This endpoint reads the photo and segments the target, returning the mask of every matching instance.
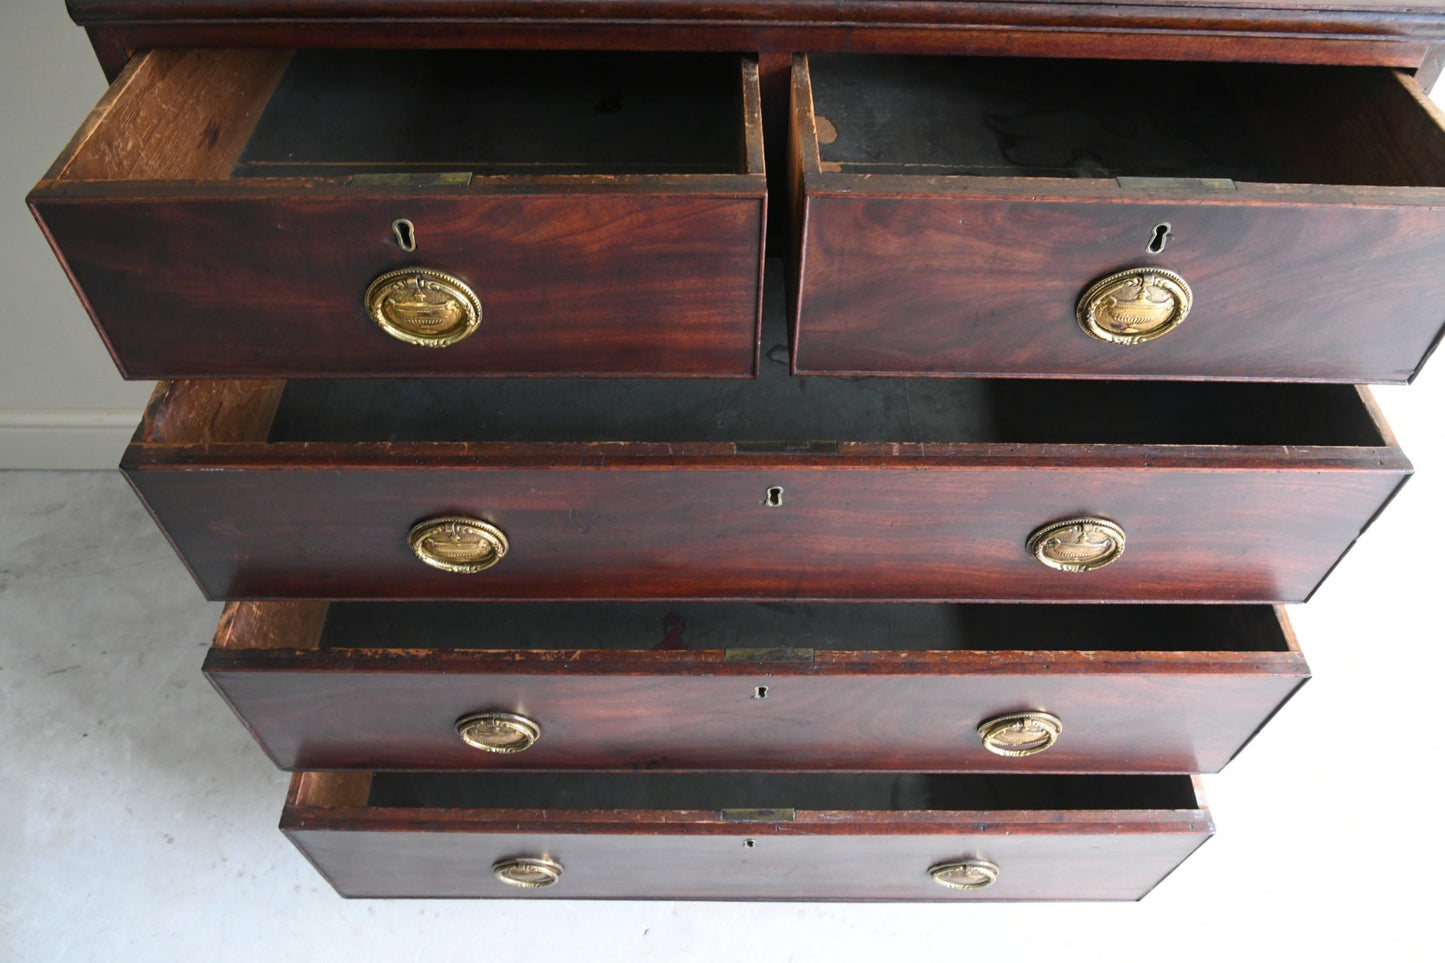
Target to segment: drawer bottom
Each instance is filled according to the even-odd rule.
[[[280,827],[338,891],[352,897],[891,900],[1124,900],[1141,898],[1213,833],[1212,819],[1200,799],[1197,776],[1006,776],[898,774],[622,773],[527,774],[303,773],[294,775]]]

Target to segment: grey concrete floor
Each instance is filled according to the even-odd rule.
[[[1205,783],[1220,833],[1141,904],[1017,906],[364,901],[339,900],[275,828],[288,779],[272,767],[199,673],[220,606],[204,600],[119,474],[0,471],[0,961],[164,960],[838,960],[927,957],[949,948],[1016,959],[1110,959],[1215,959],[1237,946],[1334,960],[1354,951],[1379,959],[1432,958],[1420,940],[1434,925],[1444,850],[1434,811],[1439,790],[1436,691],[1445,663],[1439,617],[1438,515],[1445,504],[1444,378],[1392,406],[1420,474],[1295,621],[1317,676],[1225,772]]]

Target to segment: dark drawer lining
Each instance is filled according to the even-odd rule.
[[[738,56],[721,54],[645,54],[484,51],[391,51],[307,50],[296,54],[234,168],[236,177],[329,176],[363,173],[585,174],[742,173],[744,124]]]
[[[840,55],[811,55],[809,65],[824,168],[860,173],[977,175],[999,177],[1206,177],[1258,182],[1437,187],[1445,184],[1445,134],[1411,119],[1423,113],[1387,69],[1310,66]],[[1405,143],[1406,136],[1429,144]]]
[[[287,385],[269,434],[270,442],[727,442],[750,443],[884,442],[1350,446],[1379,447],[1385,443],[1353,386],[1335,385],[1221,384],[1176,382],[1036,381],[1023,380],[789,377],[786,362],[765,358],[757,380],[561,379],[395,379],[291,381]]]
[[[1259,605],[1172,606],[883,604],[715,603],[685,601],[673,603],[334,603],[329,606],[319,645],[321,649],[425,648],[443,650],[636,650],[805,649],[837,651],[1074,651],[1287,652],[1289,646],[1271,607]]]
[[[481,809],[644,810],[789,809],[807,811],[1133,810],[1190,810],[1200,808],[1189,776],[1014,776],[894,774],[645,773],[549,773],[465,774],[384,772],[373,775],[367,806]]]

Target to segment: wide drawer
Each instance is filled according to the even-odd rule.
[[[1089,62],[821,55],[794,59],[791,162],[800,275],[794,294],[796,366],[799,373],[909,373],[1091,378],[1198,378],[1397,382],[1411,379],[1440,336],[1445,298],[1445,122],[1412,77],[1382,69],[1219,64]]]
[[[1264,606],[876,605],[681,603],[658,604],[388,603],[231,603],[206,661],[205,673],[275,762],[286,769],[406,769],[885,770],[1003,772],[1190,772],[1219,770],[1309,675],[1281,612]]]
[[[342,895],[360,897],[457,897],[877,900],[1139,899],[1212,834],[1212,821],[1190,776],[1012,776],[717,774],[499,774],[297,773],[280,827]]]
[[[30,203],[126,377],[512,374],[752,375],[755,369],[766,195],[756,63],[735,56],[437,52],[161,50],[136,57],[30,197]]]
[[[784,352],[771,351],[758,380],[331,380],[304,382],[172,382],[161,386],[121,465],[210,598],[506,599],[1111,600],[1297,601],[1307,597],[1411,471],[1362,389],[1330,385],[790,378]]]

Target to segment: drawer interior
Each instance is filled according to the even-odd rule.
[[[752,809],[822,811],[1101,810],[1191,810],[1200,808],[1190,776],[1116,776],[879,774],[671,773],[379,773],[373,774],[366,804],[370,807],[581,810],[695,810]]]
[[[729,174],[761,171],[760,142],[750,123],[757,75],[737,55],[455,51],[161,51],[140,57],[121,77],[51,174],[58,181],[298,178],[404,185],[465,185],[472,176],[598,174]]]
[[[872,442],[1381,446],[1382,432],[1353,386],[1024,380],[789,377],[786,361],[765,359],[754,381],[606,379],[494,380],[410,379],[288,381],[269,431],[271,442],[735,442],[741,448],[795,443]]]
[[[1273,65],[838,55],[808,57],[821,170],[847,173],[1072,178],[1223,178],[1246,182],[1435,187],[1445,185],[1445,132],[1413,80],[1385,69]]]
[[[1259,605],[1173,605],[1169,606],[896,604],[688,603],[333,603],[328,606],[316,647],[323,650],[415,648],[419,643],[436,650],[500,650],[707,651],[711,650],[960,651],[1290,652],[1292,645],[1272,607]],[[290,643],[297,648],[307,647],[312,639],[299,637]]]
[[[531,53],[463,51],[326,51],[300,51],[293,59],[236,165],[235,176],[313,176],[336,172],[468,171],[480,175],[512,173],[732,173],[742,156],[741,127],[742,107],[737,58],[714,54],[620,55],[604,53]]]

